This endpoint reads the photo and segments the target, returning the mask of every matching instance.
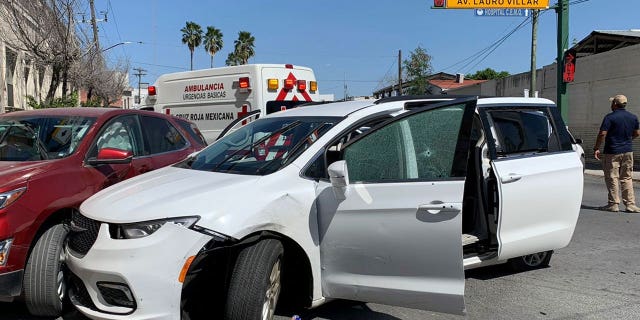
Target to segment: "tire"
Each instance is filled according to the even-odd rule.
[[[242,250],[239,254],[232,272],[228,289],[225,311],[225,319],[232,320],[269,320],[273,319],[274,314],[281,288],[281,280],[283,256],[284,250],[280,241],[273,239],[266,239]]]
[[[41,316],[56,317],[61,315],[65,306],[68,305],[68,300],[66,286],[64,276],[64,254],[63,250],[64,242],[68,233],[68,228],[62,224],[55,224],[41,235],[31,253],[26,264],[23,282],[25,303],[29,311],[32,315]]]
[[[516,258],[510,259],[508,263],[514,271],[525,271],[543,268],[549,266],[550,261],[553,251],[546,251],[528,255],[523,256]]]

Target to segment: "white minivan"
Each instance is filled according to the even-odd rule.
[[[348,299],[460,314],[464,313],[465,269],[506,262],[521,270],[548,266],[553,250],[568,245],[577,222],[583,190],[582,164],[554,102],[536,98],[451,98],[443,97],[395,97],[372,102],[359,101],[310,106],[275,113],[243,126],[180,163],[126,181],[100,192],[87,200],[73,218],[70,237],[65,252],[69,272],[71,302],[84,314],[95,319],[198,319],[272,319],[276,307],[316,307],[329,299]]]

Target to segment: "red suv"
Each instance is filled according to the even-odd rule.
[[[36,315],[48,316],[60,314],[65,300],[64,262],[63,245],[69,228],[83,228],[69,223],[72,215],[83,201],[100,190],[125,179],[174,163],[205,147],[206,143],[194,124],[182,119],[148,111],[99,108],[66,108],[17,112],[0,115],[0,301],[10,301],[24,293],[24,298],[30,312]]]

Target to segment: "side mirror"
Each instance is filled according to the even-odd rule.
[[[333,189],[333,192],[337,200],[341,201],[346,199],[346,188],[348,184],[348,173],[346,161],[342,160],[331,163],[328,168],[328,172]]]
[[[580,146],[583,142],[583,140],[579,138],[575,139],[576,144],[580,144]]]
[[[126,164],[131,162],[133,157],[133,152],[114,148],[103,148],[98,151],[98,154],[96,158],[87,159],[87,163],[93,166],[105,164]]]
[[[328,168],[328,172],[332,186],[335,188],[345,188],[348,184],[348,173],[346,161],[341,160],[332,163]]]

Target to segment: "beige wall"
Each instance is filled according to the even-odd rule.
[[[27,109],[26,96],[29,95],[34,97],[39,100],[43,100],[46,96],[51,80],[51,69],[48,65],[43,68],[37,66],[35,62],[24,51],[20,51],[11,44],[17,42],[11,31],[8,21],[4,21],[1,14],[0,17],[0,113],[8,111],[8,107],[23,109]],[[13,73],[13,77],[9,80],[6,76],[8,65],[6,51],[11,50],[17,54],[16,63]],[[13,84],[13,104],[9,105],[10,100],[8,96],[8,84]],[[40,83],[40,70],[44,70],[44,77],[42,83]],[[61,96],[61,89],[59,86],[56,96]],[[0,10],[5,10],[5,8],[0,4]],[[25,73],[25,67],[29,67],[27,73]]]

